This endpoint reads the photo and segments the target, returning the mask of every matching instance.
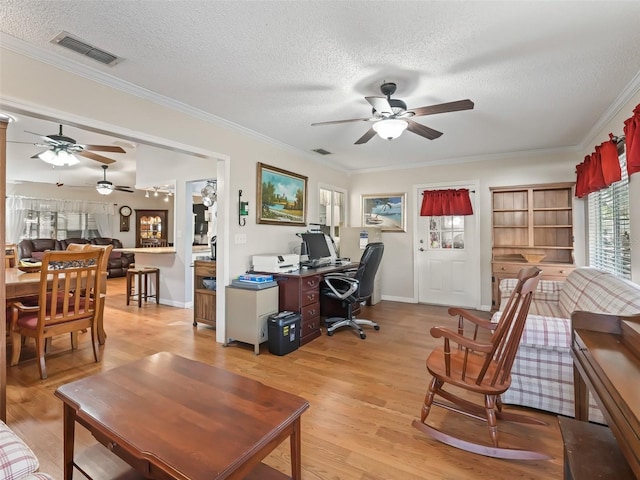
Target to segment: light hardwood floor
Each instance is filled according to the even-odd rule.
[[[412,420],[418,418],[429,378],[425,366],[425,358],[438,342],[429,336],[430,326],[456,323],[442,307],[383,302],[373,307],[365,307],[361,317],[373,319],[381,325],[380,331],[368,330],[364,341],[351,331],[342,330],[329,337],[325,335],[283,357],[268,354],[267,345],[263,343],[260,356],[253,355],[253,346],[239,344],[225,347],[215,342],[215,330],[206,326],[192,327],[192,310],[158,306],[151,302],[141,308],[125,305],[124,279],[109,279],[104,323],[108,335],[101,363],[95,364],[87,334],[81,334],[78,350],[71,352],[69,338],[54,338],[52,353],[47,358],[48,380],[40,381],[31,342],[23,350],[23,361],[17,366],[8,368],[8,423],[35,451],[41,461],[41,470],[62,479],[62,403],[52,395],[58,386],[82,377],[103,371],[160,351],[169,351],[223,368],[306,398],[312,407],[302,417],[302,464],[304,480],[317,480],[520,479],[550,479],[562,477],[562,442],[555,416],[533,411],[526,411],[548,422],[548,427],[500,423],[500,439],[503,445],[519,448],[535,448],[553,456],[553,460],[533,462],[497,460],[471,454],[430,440],[411,426]],[[434,407],[430,419],[431,425],[444,427],[475,442],[488,442],[486,424]],[[289,474],[289,445],[281,445],[264,462]],[[80,426],[76,441],[77,449],[92,444],[94,440]]]

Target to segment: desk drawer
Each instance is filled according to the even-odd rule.
[[[129,465],[138,472],[144,474],[150,472],[151,467],[149,461],[143,458],[139,458],[100,432],[96,431],[92,431],[93,437],[110,451]]]
[[[310,320],[315,317],[319,317],[320,313],[320,304],[321,303],[317,302],[312,304],[301,307],[301,322],[303,323],[306,321]]]
[[[542,278],[559,277],[567,277],[576,267],[573,265],[564,265],[560,264],[556,265],[548,264],[534,264],[542,270]],[[493,271],[495,275],[506,274],[516,274],[523,268],[528,268],[532,264],[522,263],[495,263],[493,266]],[[512,275],[506,275],[505,278],[510,278]]]
[[[320,317],[316,316],[308,319],[301,322],[301,330],[300,334],[301,338],[314,333],[320,329]]]
[[[319,274],[314,276],[306,277],[301,278],[300,289],[303,295],[308,292],[319,292],[319,288],[322,278]]]
[[[310,290],[301,292],[301,305],[303,308],[308,305],[314,304],[319,302],[319,291],[317,288],[314,290]]]

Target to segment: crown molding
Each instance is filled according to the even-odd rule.
[[[318,158],[316,154],[302,150],[207,112],[144,88],[89,66],[83,65],[58,54],[46,51],[29,43],[0,31],[0,46],[6,49],[87,79],[179,112],[200,120],[227,128],[289,152],[325,166],[329,163],[331,167],[348,174],[347,169],[325,158]]]

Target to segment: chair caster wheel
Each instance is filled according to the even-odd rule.
[[[375,329],[376,331],[380,330],[380,326],[379,325],[375,325],[374,327],[374,331]]]
[[[328,336],[332,336],[333,335],[333,331],[329,331],[328,329],[327,334]]]
[[[362,339],[366,339],[366,334],[362,333],[360,333],[360,338]]]

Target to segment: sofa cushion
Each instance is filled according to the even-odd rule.
[[[561,305],[569,315],[575,310],[616,314],[629,314],[640,313],[640,286],[631,282],[593,268],[580,268],[567,278],[567,284],[563,289],[561,296]],[[565,303],[570,309],[565,308]],[[572,302],[576,298],[575,304]]]
[[[37,471],[39,467],[39,462],[32,450],[3,423],[0,420],[0,478],[8,480],[18,480]]]

